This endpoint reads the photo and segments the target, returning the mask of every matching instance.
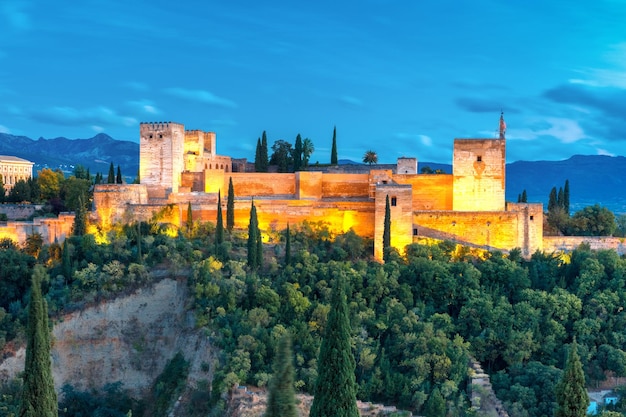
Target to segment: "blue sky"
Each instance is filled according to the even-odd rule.
[[[451,163],[454,137],[495,137],[501,109],[507,122],[507,160],[560,160],[575,154],[625,155],[626,146],[626,2],[615,0],[587,2],[526,0],[522,1],[376,0],[344,1],[190,1],[96,0],[44,2],[0,0],[0,132],[31,137],[89,138],[102,131],[117,139],[138,141],[139,122],[173,121],[185,124],[186,128],[216,131],[219,154],[253,159],[257,137],[266,129],[270,145],[279,138],[293,143],[298,132],[316,145],[311,161],[329,162],[333,127],[337,127],[339,158],[359,160],[369,148],[377,152],[380,162],[392,163],[400,156],[415,156],[418,160]]]

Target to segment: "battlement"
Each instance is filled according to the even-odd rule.
[[[184,125],[179,123],[169,121],[167,122],[140,122],[140,131],[161,131],[176,127],[177,128],[182,127],[184,130]]]

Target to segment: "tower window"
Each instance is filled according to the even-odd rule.
[[[151,135],[150,133],[149,138],[152,139],[153,137],[152,133]]]
[[[163,135],[161,134],[159,134],[159,138],[163,138]]]
[[[482,156],[478,155],[480,156],[477,156],[477,162],[482,162]]]
[[[530,217],[530,221],[533,221],[534,220],[534,216],[532,214]]]
[[[391,197],[391,206],[397,206],[397,197],[393,196],[395,197]]]
[[[418,230],[417,228],[413,228],[413,236],[417,236],[418,234]]]

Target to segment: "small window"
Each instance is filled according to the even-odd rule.
[[[150,133],[149,138],[152,139],[153,137],[152,133],[151,135]]]
[[[382,182],[383,184],[387,184],[387,180],[383,180]]]
[[[482,162],[482,156],[478,155],[480,156],[477,156],[477,162]]]
[[[530,217],[530,221],[533,221],[534,220],[534,216],[532,214]]]
[[[418,230],[417,228],[413,228],[413,236],[417,236],[418,234]]]
[[[161,134],[159,134],[159,138],[163,138],[163,135]]]
[[[391,206],[397,206],[397,197],[391,197]]]

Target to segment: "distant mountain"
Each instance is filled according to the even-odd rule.
[[[0,154],[20,157],[35,163],[34,171],[47,167],[54,169],[59,168],[66,172],[72,172],[74,166],[79,164],[88,168],[94,176],[98,171],[106,176],[111,162],[116,166],[120,165],[123,176],[134,178],[138,172],[139,164],[139,144],[134,142],[116,140],[109,136],[102,133],[88,139],[69,139],[62,137],[51,139],[40,138],[36,141],[27,137],[0,133]]]

